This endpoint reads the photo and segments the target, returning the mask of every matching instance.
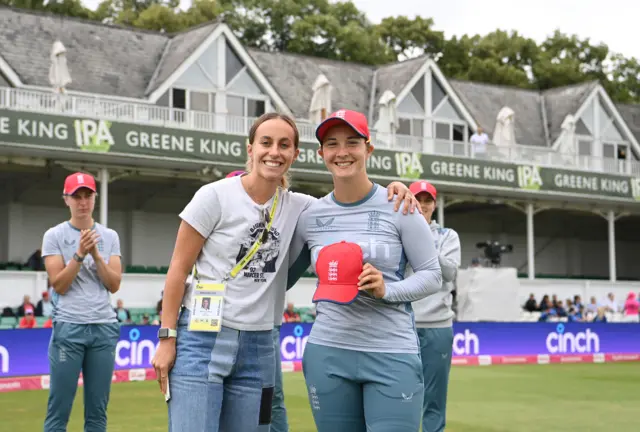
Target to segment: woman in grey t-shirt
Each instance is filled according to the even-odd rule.
[[[114,364],[114,352],[120,334],[115,311],[111,305],[110,294],[119,291],[121,279],[121,261],[119,237],[116,232],[94,221],[92,216],[95,204],[96,190],[95,179],[89,174],[77,172],[68,176],[64,182],[63,199],[70,211],[71,218],[47,230],[43,237],[42,254],[52,290],[53,326],[49,350],[50,374],[50,390],[44,432],[66,430],[77,388],[79,375],[82,369],[84,386],[85,430],[106,431],[106,415]]]

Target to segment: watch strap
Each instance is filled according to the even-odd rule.
[[[172,338],[176,338],[177,336],[177,330],[168,328],[160,328],[158,331],[158,337],[161,339]]]
[[[73,259],[80,263],[83,262],[83,261],[85,257],[81,257],[77,252],[73,254]]]

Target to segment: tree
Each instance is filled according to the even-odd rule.
[[[443,32],[433,30],[434,21],[431,18],[425,19],[419,16],[411,20],[405,16],[385,17],[377,27],[377,31],[385,44],[388,47],[393,51],[398,59],[414,57],[418,55],[427,54],[437,59],[444,49],[445,40]]]

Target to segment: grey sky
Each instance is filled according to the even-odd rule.
[[[637,42],[637,18],[640,14],[640,3],[632,0],[542,0],[533,1],[513,0],[451,0],[447,1],[437,0],[351,0],[374,22],[378,22],[386,16],[399,15],[432,17],[435,22],[435,28],[444,32],[446,36],[466,34],[485,34],[499,28],[506,30],[516,30],[521,34],[539,41],[543,40],[557,28],[564,32],[590,38],[594,41],[606,43],[612,50],[628,56],[640,57],[640,46]],[[100,0],[83,0],[84,4],[94,9]],[[192,0],[181,0],[181,6],[188,6]]]

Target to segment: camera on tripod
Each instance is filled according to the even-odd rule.
[[[513,250],[513,245],[509,244],[503,245],[496,241],[488,241],[484,242],[477,242],[476,247],[480,249],[484,249],[484,253],[485,257],[489,262],[491,267],[499,267],[501,262],[502,255],[505,253],[511,253]]]

